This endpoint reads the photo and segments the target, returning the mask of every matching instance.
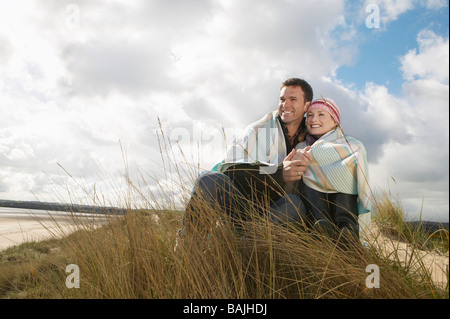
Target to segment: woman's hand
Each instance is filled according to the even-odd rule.
[[[285,183],[300,180],[309,164],[309,163],[312,158],[310,151],[310,146],[305,147],[307,148],[297,150],[293,149],[283,161],[283,179]]]

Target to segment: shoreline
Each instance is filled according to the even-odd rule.
[[[26,242],[35,242],[55,238],[60,238],[65,236],[85,225],[97,225],[105,222],[115,215],[84,213],[86,212],[49,211],[24,208],[0,207],[0,253],[8,248],[19,245]]]
[[[128,210],[122,208],[107,206],[103,206],[83,205],[63,203],[49,202],[32,201],[28,201],[6,200],[0,199],[0,207],[10,208],[29,209],[37,210],[56,211],[66,212],[89,213],[96,213],[123,214]]]

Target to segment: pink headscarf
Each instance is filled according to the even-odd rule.
[[[332,99],[328,98],[321,98],[313,101],[310,106],[309,105],[308,111],[312,109],[321,109],[326,111],[330,113],[330,114],[337,123],[340,123],[340,117],[341,113],[339,108],[335,102]]]

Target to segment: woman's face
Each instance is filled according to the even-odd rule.
[[[335,120],[332,117],[330,113],[324,110],[320,109],[312,109],[307,112],[306,124],[309,134],[313,135],[315,138],[319,138],[328,132],[336,128],[337,124]]]

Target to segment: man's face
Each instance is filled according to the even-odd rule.
[[[311,102],[305,102],[304,94],[302,88],[299,86],[290,86],[281,88],[278,112],[283,122],[288,125],[300,124],[302,121],[305,113],[310,103]]]

